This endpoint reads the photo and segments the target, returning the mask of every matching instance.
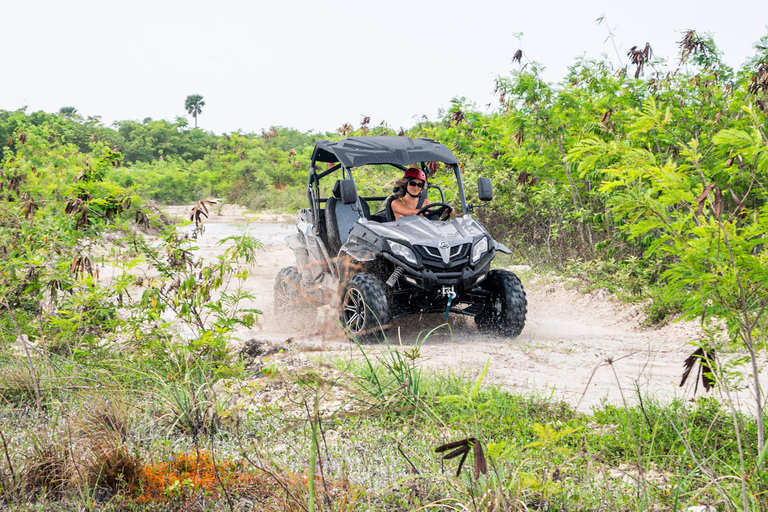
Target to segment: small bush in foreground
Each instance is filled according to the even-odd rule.
[[[181,507],[192,505],[202,496],[212,500],[224,499],[227,492],[241,492],[247,490],[249,495],[265,497],[271,494],[270,488],[263,476],[251,470],[242,462],[216,460],[213,454],[207,451],[179,453],[168,457],[168,460],[147,464],[139,473],[138,478],[139,484],[131,487],[129,492],[135,502],[141,504],[162,504],[166,503]]]

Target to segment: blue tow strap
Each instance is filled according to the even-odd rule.
[[[456,292],[450,292],[448,295],[448,301],[446,306],[445,315],[445,319],[448,319],[449,312],[451,307],[452,301],[456,296]]]

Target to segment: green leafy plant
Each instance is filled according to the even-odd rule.
[[[619,218],[627,219],[622,229],[634,238],[652,235],[654,241],[647,249],[648,254],[665,264],[664,279],[672,292],[683,299],[684,318],[701,320],[705,328],[716,329],[720,325],[725,327],[724,336],[701,339],[701,349],[731,357],[743,350],[747,351],[750,370],[744,374],[752,383],[758,422],[756,453],[765,445],[763,405],[764,395],[759,373],[761,353],[765,346],[765,311],[768,304],[768,269],[764,247],[768,234],[768,198],[762,189],[753,187],[768,168],[767,138],[757,126],[750,130],[725,129],[714,135],[709,142],[697,138],[683,139],[675,132],[670,108],[662,109],[654,102],[647,102],[635,131],[642,133],[654,132],[665,135],[685,159],[681,162],[664,161],[648,150],[632,148],[624,144],[603,145],[586,142],[578,151],[593,154],[607,153],[617,159],[618,164],[605,170],[605,180],[602,189],[614,195],[612,209]],[[729,176],[722,172],[732,164],[731,158],[710,167],[704,165],[708,151],[749,160],[740,174]],[[726,368],[737,371],[734,365],[720,364],[711,376],[728,391],[730,378],[723,373]],[[757,124],[758,114],[746,107],[743,112]],[[734,415],[737,439],[741,443]],[[745,485],[743,501],[748,502]]]
[[[421,384],[422,380],[422,369],[416,364],[421,354],[421,348],[428,338],[437,330],[446,325],[440,325],[425,333],[419,333],[412,349],[396,348],[390,344],[389,338],[385,337],[384,343],[385,349],[380,353],[376,353],[372,359],[370,352],[365,350],[363,345],[355,338],[353,340],[363,356],[365,372],[363,377],[364,387],[367,392],[379,401],[385,401],[405,399],[412,402],[417,402],[422,394]]]
[[[135,238],[133,243],[159,272],[159,277],[148,282],[139,300],[132,304],[134,329],[138,332],[143,330],[148,323],[160,322],[164,311],[171,311],[189,331],[188,346],[194,351],[204,356],[226,363],[230,358],[227,342],[239,326],[251,328],[261,313],[259,309],[243,307],[242,303],[253,298],[252,294],[243,290],[242,285],[248,275],[248,270],[239,263],[249,264],[255,262],[256,252],[262,247],[259,241],[248,235],[247,227],[242,234],[222,239],[219,244],[228,246],[213,262],[209,263],[193,260],[193,240],[181,237],[174,231],[168,231],[164,236],[163,254],[160,250],[141,238]]]

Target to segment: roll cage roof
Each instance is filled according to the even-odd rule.
[[[371,136],[367,137],[351,137],[339,141],[317,140],[312,156],[312,162],[339,163],[348,168],[366,165],[387,164],[404,167],[417,162],[428,162],[435,161],[450,165],[458,164],[458,160],[446,146],[431,139],[425,138],[412,139],[407,137],[393,136]]]
[[[341,169],[343,178],[351,180],[354,185],[351,168],[369,165],[382,165],[389,164],[402,170],[418,162],[423,171],[427,171],[426,162],[440,162],[452,167],[457,181],[462,209],[467,212],[467,207],[462,179],[458,160],[446,146],[436,141],[426,138],[413,139],[401,136],[354,136],[339,141],[317,140],[311,158],[307,192],[311,210],[316,217],[319,213],[321,203],[327,200],[320,197],[319,183],[322,178]],[[317,162],[336,164],[322,171],[316,168]],[[366,200],[383,200],[387,197],[367,197]],[[356,201],[360,207],[360,198]]]

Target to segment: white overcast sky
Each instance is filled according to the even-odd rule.
[[[130,0],[0,0],[0,109],[56,112],[63,106],[74,106],[82,116],[100,116],[107,126],[116,120],[169,119],[187,114],[183,107],[186,95],[201,94],[206,104],[199,119],[200,127],[218,134],[238,130],[253,132],[275,125],[318,131],[334,130],[346,122],[357,126],[366,114],[374,125],[385,121],[393,128],[413,126],[415,115],[435,119],[439,108],[448,108],[453,96],[464,96],[482,109],[492,101],[493,78],[512,69],[511,57],[520,46],[516,34],[522,33],[522,48],[528,58],[546,65],[545,79],[558,82],[579,56],[598,58],[605,54],[618,64],[616,52],[607,37],[610,26],[623,59],[630,47],[650,42],[656,54],[676,64],[677,44],[686,29],[712,33],[727,62],[736,68],[754,53],[753,45],[768,32],[768,3],[763,0],[642,1],[638,2],[601,1],[403,0],[374,1],[276,0]],[[603,14],[608,24],[595,22]]]

